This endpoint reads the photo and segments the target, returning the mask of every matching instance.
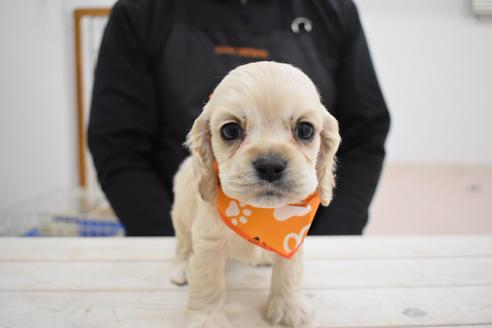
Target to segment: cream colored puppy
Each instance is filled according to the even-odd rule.
[[[331,202],[334,183],[334,157],[340,142],[337,121],[322,105],[315,85],[302,71],[290,65],[272,62],[256,62],[240,66],[229,73],[216,88],[188,135],[187,144],[193,155],[184,161],[175,177],[174,185],[175,199],[172,211],[173,224],[176,232],[178,269],[173,279],[176,284],[189,284],[188,312],[191,316],[191,326],[202,327],[229,327],[228,321],[222,311],[225,293],[224,269],[227,258],[235,258],[251,264],[273,263],[271,289],[266,308],[266,317],[270,323],[298,326],[308,322],[309,315],[302,302],[301,282],[303,271],[302,248],[289,260],[253,245],[238,236],[224,224],[218,215],[215,206],[216,180],[213,165],[215,160],[219,167],[219,178],[225,194],[251,206],[264,207],[278,207],[301,201],[318,189],[322,205],[326,206]]]

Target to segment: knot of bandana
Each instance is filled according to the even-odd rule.
[[[228,196],[223,192],[218,174],[218,167],[216,163],[215,168],[215,173],[217,178],[216,199],[215,204],[219,215],[225,224],[237,234],[244,239],[255,245],[274,252],[283,257],[289,259],[293,256],[299,247],[303,242],[313,220],[316,212],[320,203],[319,194],[315,192],[299,203],[291,204],[276,208],[259,208],[245,204]]]

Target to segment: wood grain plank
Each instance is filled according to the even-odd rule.
[[[306,301],[315,314],[310,327],[420,327],[470,325],[492,325],[492,287],[475,287],[449,288],[430,289],[330,290],[306,291]],[[186,321],[184,313],[186,295],[185,291],[158,291],[150,292],[132,291],[126,292],[0,292],[0,327],[150,327],[184,327]],[[266,291],[233,291],[228,293],[225,311],[231,321],[233,327],[268,327],[262,318],[261,308],[267,297]]]
[[[492,256],[492,236],[484,235],[465,236],[389,237],[343,237],[308,236],[305,243],[305,254],[307,259],[337,259],[408,258],[437,257],[469,257]],[[132,260],[150,260],[171,261],[174,256],[175,241],[173,237],[163,237],[159,238],[0,238],[0,261],[11,260],[80,260],[104,260],[109,261]]]
[[[324,288],[365,288],[459,286],[492,286],[492,257],[488,258],[465,258],[451,259],[447,258],[347,260],[305,260],[304,287],[309,289]],[[168,290],[175,290],[179,288],[168,282],[174,266],[172,262],[160,261],[123,261],[115,262],[93,261],[28,262],[5,261],[0,264],[0,290]],[[227,267],[226,274],[228,288],[238,290],[254,288],[258,289],[269,288],[271,268],[265,267],[251,267],[231,260]]]

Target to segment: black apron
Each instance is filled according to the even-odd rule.
[[[165,185],[171,192],[172,178],[180,163],[189,155],[183,145],[186,135],[205,104],[214,88],[229,71],[242,64],[263,60],[289,63],[301,69],[313,80],[321,95],[324,105],[331,111],[335,101],[335,76],[337,61],[336,48],[322,40],[326,35],[321,18],[306,8],[307,4],[301,0],[285,1],[282,5],[283,12],[278,13],[277,26],[272,28],[245,23],[241,24],[241,19],[248,20],[241,13],[241,3],[219,2],[215,5],[222,15],[229,15],[232,21],[240,21],[236,24],[224,24],[200,15],[200,9],[197,1],[189,0],[178,0],[176,4],[175,20],[170,28],[161,56],[156,79],[159,113],[159,130],[157,169],[161,174]],[[312,23],[312,32],[307,32],[301,25],[299,33],[294,33],[290,25],[297,17],[307,17]],[[260,6],[259,3],[247,3],[243,10],[248,10],[248,6]]]

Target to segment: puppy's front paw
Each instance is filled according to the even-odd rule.
[[[187,276],[187,270],[188,272],[187,263],[185,262],[178,262],[172,274],[171,278],[171,282],[178,286],[183,286],[187,285],[188,281]]]
[[[230,328],[229,320],[227,318],[222,312],[214,312],[212,313],[198,313],[192,314],[190,318],[190,322],[187,326],[187,328]]]
[[[303,303],[296,299],[287,299],[283,297],[277,296],[270,296],[266,308],[266,317],[269,322],[273,325],[281,324],[290,327],[298,327],[308,323],[311,319],[311,315],[305,307]]]

